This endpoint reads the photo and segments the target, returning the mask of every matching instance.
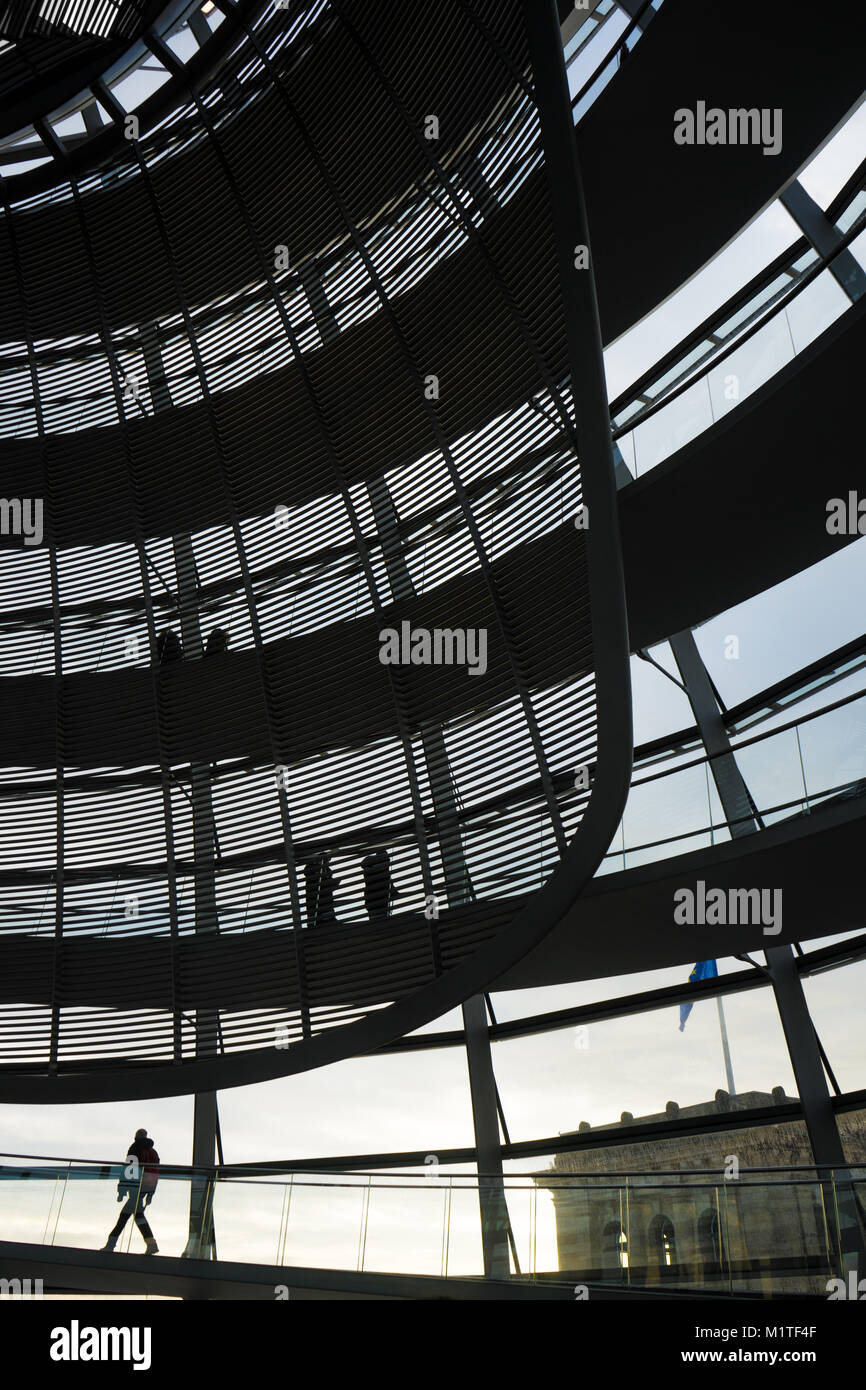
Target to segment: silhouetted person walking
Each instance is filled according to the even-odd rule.
[[[391,903],[400,894],[391,876],[389,855],[385,849],[380,849],[373,852],[363,859],[362,863],[365,903],[368,917],[372,920],[390,915]]]
[[[205,655],[209,657],[226,653],[229,646],[229,635],[227,631],[219,627],[212,630],[207,639],[205,651]]]
[[[117,1201],[124,1201],[124,1205],[103,1249],[112,1252],[128,1220],[132,1217],[146,1242],[146,1254],[155,1254],[159,1249],[143,1210],[152,1200],[158,1181],[159,1155],[145,1129],[138,1129],[127,1154],[125,1167],[118,1184]]]
[[[307,923],[309,927],[314,927],[333,924],[336,920],[334,905],[334,890],[337,885],[330,867],[330,854],[320,854],[307,864],[304,871]]]
[[[156,643],[158,663],[163,664],[183,659],[183,651],[180,639],[172,629],[166,629],[158,634]]]

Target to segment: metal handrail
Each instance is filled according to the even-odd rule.
[[[533,1187],[536,1174],[506,1174],[478,1171],[468,1174],[439,1169],[432,1180],[429,1168],[423,1172],[399,1174],[399,1182],[388,1179],[388,1175],[377,1169],[352,1169],[334,1169],[334,1176],[360,1179],[353,1185],[362,1191],[366,1179],[381,1178],[389,1188],[398,1189],[405,1180],[410,1185],[436,1186],[444,1177],[471,1186],[480,1180],[501,1179],[508,1184],[521,1185],[520,1179],[530,1177],[534,1180],[523,1185]],[[297,1181],[298,1174],[314,1173],[302,1165],[234,1164],[212,1165],[172,1165],[159,1162],[159,1176],[204,1175],[216,1181],[247,1180],[247,1176],[285,1176]],[[95,1177],[106,1177],[126,1167],[126,1159],[102,1160],[0,1152],[0,1176],[4,1175],[5,1160],[10,1158],[58,1165],[58,1171],[70,1171],[73,1165],[81,1165],[82,1169],[99,1168],[102,1172],[90,1174]],[[676,1177],[707,1176],[723,1177],[722,1169],[696,1167],[691,1169],[623,1170],[599,1170],[580,1176],[581,1181],[598,1176],[620,1178],[670,1176]],[[788,1164],[780,1166],[766,1165],[740,1166],[740,1175],[792,1173],[828,1173],[828,1165],[808,1164]],[[838,1169],[847,1175],[861,1171],[866,1181],[866,1163],[851,1162]],[[309,1185],[328,1187],[338,1185],[322,1180]],[[579,1176],[551,1174],[559,1179]],[[595,1126],[598,1132],[610,1126]]]

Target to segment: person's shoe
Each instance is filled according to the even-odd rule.
[[[114,1252],[116,1248],[116,1243],[110,1240],[101,1248],[101,1252]]]
[[[157,1253],[159,1248],[155,1238],[151,1238],[146,1241],[146,1254],[151,1255]]]

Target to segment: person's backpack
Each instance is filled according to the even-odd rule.
[[[143,1151],[141,1157],[142,1166],[141,1189],[143,1193],[154,1192],[158,1183],[159,1155],[153,1147],[147,1146]]]

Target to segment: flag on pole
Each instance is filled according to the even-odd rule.
[[[698,980],[717,977],[718,973],[716,959],[697,961],[689,977],[689,981]],[[693,1006],[692,1001],[680,1005],[680,1019],[679,1030],[683,1031]]]

